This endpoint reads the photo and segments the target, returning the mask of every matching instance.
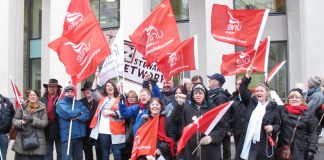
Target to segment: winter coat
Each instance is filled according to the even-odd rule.
[[[98,106],[98,102],[94,100],[94,99],[89,102],[88,101],[86,98],[82,98],[81,100],[80,98],[80,102],[89,109],[90,115],[90,117],[88,121],[87,120],[86,135],[89,136],[90,136],[91,130],[93,130],[89,127],[92,119],[94,117],[96,110]]]
[[[9,133],[12,124],[12,120],[14,116],[15,112],[13,105],[8,98],[4,97],[0,94],[0,133],[3,134]]]
[[[315,110],[321,106],[324,102],[324,96],[322,92],[321,91],[320,87],[316,87],[314,88],[310,88],[307,94],[307,100],[306,98],[307,106],[309,106],[309,110],[313,111],[311,112],[315,112]]]
[[[260,135],[260,142],[254,143],[251,144],[251,148],[249,153],[249,157],[252,157],[251,160],[256,160],[263,159],[261,160],[271,159],[274,157],[269,158],[267,157],[267,153],[266,148],[268,148],[268,152],[270,155],[271,151],[271,147],[268,145],[267,139],[267,135],[264,129],[264,126],[268,125],[272,125],[273,126],[273,130],[272,135],[276,135],[280,129],[281,120],[280,119],[279,108],[278,108],[276,103],[270,101],[266,107],[266,110],[262,121]],[[240,140],[238,146],[235,158],[237,160],[241,159],[240,156],[243,147],[246,134],[251,115],[254,110],[258,104],[258,101],[254,95],[253,97],[251,93],[248,89],[248,86],[251,80],[243,76],[242,81],[242,82],[239,89],[241,94],[242,100],[244,104],[246,107],[245,115],[244,116],[245,121],[243,125],[244,126],[242,132]]]
[[[233,102],[232,106],[230,107],[228,112],[230,113],[230,124],[231,132],[236,136],[241,135],[242,129],[243,129],[243,125],[245,121],[244,116],[245,112],[245,108],[246,108],[243,103],[241,96],[237,93],[239,92],[237,91],[233,93],[233,97],[230,99],[234,101]]]
[[[314,153],[316,153],[317,147],[317,143],[318,137],[316,133],[317,121],[312,112],[308,110],[301,114],[301,118],[298,124],[297,129],[295,133],[295,136],[291,145],[291,151],[293,160],[302,160],[306,159],[307,155],[307,152],[310,151]],[[294,128],[296,125],[298,119],[298,115],[292,114],[287,111],[286,107],[282,106],[280,107],[281,123],[281,130],[279,136],[277,148],[279,148],[283,145],[288,145],[289,141],[291,140]]]
[[[54,102],[55,106],[54,104],[54,120],[50,122],[49,120],[48,124],[49,123],[45,129],[46,140],[47,139],[60,139],[60,134],[59,130],[60,132],[58,117],[57,113],[55,112],[56,108],[56,106],[57,98]],[[47,94],[44,94],[40,99],[41,102],[45,104],[46,108],[47,111],[48,103],[48,99]]]
[[[74,108],[72,111],[72,104],[73,98],[69,97],[64,97],[63,99],[58,101],[57,103],[56,112],[58,115],[58,117],[60,125],[60,134],[61,142],[64,142],[68,140],[70,124],[71,119],[75,119],[76,117],[76,120],[72,120],[72,124],[71,139],[81,138],[86,136],[86,129],[87,121],[88,121],[90,117],[90,113],[87,107],[83,105],[80,101],[76,100],[75,101]]]
[[[217,106],[224,103],[229,101],[231,96],[229,92],[228,91],[223,89],[224,88],[214,88],[216,89],[212,89],[208,91],[209,98],[213,104]]]
[[[162,91],[162,95],[161,99],[163,103],[164,104],[166,105],[172,102],[175,98],[175,88],[172,88],[170,91],[166,92],[167,91]]]
[[[205,99],[203,105],[198,107],[195,103],[193,99],[193,91],[191,97],[192,104],[185,103],[184,105],[177,104],[170,116],[173,122],[181,122],[183,128],[193,122],[192,117],[196,116],[197,118],[215,107],[209,100],[208,95],[205,95]],[[212,139],[211,143],[207,145],[201,145],[201,160],[221,160],[221,142],[225,136],[226,132],[226,129],[228,125],[228,120],[226,116],[223,117],[210,133],[209,135]],[[197,156],[197,150],[192,156],[192,153],[198,145],[197,140],[201,141],[199,140],[205,136],[199,132],[196,132],[189,140],[185,147],[181,153],[183,157],[187,160],[199,160],[199,156]]]
[[[28,108],[24,109],[24,111],[20,108],[18,108],[13,119],[13,125],[17,130],[17,135],[12,148],[13,151],[20,154],[32,156],[33,155],[45,155],[47,150],[46,148],[46,144],[44,128],[48,125],[47,112],[44,104],[40,102],[39,103],[38,102],[40,108],[36,109],[32,114]],[[21,137],[23,132],[25,133],[29,133],[33,132],[36,131],[37,136],[40,146],[37,148],[33,150],[23,150],[22,145]],[[34,118],[31,124],[22,124],[23,119],[22,121],[23,112],[24,112],[25,115],[30,115]]]

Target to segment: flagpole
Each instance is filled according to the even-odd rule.
[[[72,121],[73,121],[71,118],[70,123],[69,131],[68,142],[67,151],[67,155],[69,155],[70,147],[71,139],[72,125]],[[75,95],[73,98],[72,108],[72,112],[74,110],[75,100]]]
[[[324,113],[323,113],[319,122],[317,126],[319,126],[321,123],[323,119],[324,115]]]
[[[0,148],[0,156],[1,160],[4,160],[2,154],[2,150]]]
[[[10,78],[11,82],[14,92],[16,98],[16,102],[17,100],[18,102],[24,116],[23,108],[20,100],[18,97],[18,93],[15,86],[14,87],[13,81],[11,76],[10,74]]]

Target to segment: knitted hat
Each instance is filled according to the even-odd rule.
[[[288,94],[288,96],[291,92],[296,91],[304,98],[302,91],[300,88],[295,88],[291,90],[290,90]]]
[[[311,76],[313,77],[310,77],[309,81],[308,79],[309,88],[317,87],[321,85],[322,81],[321,81],[320,77],[316,76]]]
[[[73,85],[70,84],[68,85],[64,88],[64,92],[66,92],[70,90],[73,90],[74,92],[74,88],[75,89]]]
[[[203,84],[199,83],[195,85],[194,85],[192,89],[192,93],[194,93],[196,89],[197,90],[202,90],[200,91],[204,92],[205,95],[207,95],[207,90]]]

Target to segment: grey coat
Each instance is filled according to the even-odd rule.
[[[20,107],[16,112],[13,121],[13,126],[18,130],[16,138],[12,148],[12,150],[16,152],[17,153],[25,155],[45,155],[46,153],[46,143],[44,129],[47,126],[48,122],[46,109],[44,104],[40,102],[39,103],[39,107],[35,112],[31,114],[29,110],[30,109],[25,109],[23,110],[24,114],[30,114],[32,115],[33,119],[32,123],[23,125],[22,122],[22,110]],[[23,150],[22,147],[21,136],[21,132],[32,132],[35,128],[36,132],[40,145],[41,146],[36,149],[32,150]]]

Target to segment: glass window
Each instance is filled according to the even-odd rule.
[[[285,0],[234,0],[234,8],[237,9],[270,9],[270,13],[284,13],[286,9],[285,8]]]
[[[172,0],[171,2],[170,0],[172,7],[173,11],[177,21],[185,21],[189,20],[189,0]],[[151,10],[153,10],[161,1],[162,0],[151,0]]]
[[[42,0],[31,0],[31,11],[30,15],[31,15],[30,21],[31,19],[30,35],[30,39],[34,39],[41,38],[41,28],[42,10]]]
[[[285,41],[271,41],[270,44],[269,54],[268,65],[268,73],[272,70],[274,66],[283,61],[287,59],[287,42]],[[275,90],[277,93],[281,98],[285,98],[287,96],[288,84],[288,64],[287,61],[284,65],[269,83],[270,90]],[[249,87],[252,88],[256,86],[258,84],[264,82],[265,78],[265,77],[264,73],[253,73],[252,75],[252,79],[251,83]],[[235,78],[240,79],[244,76],[244,74],[240,74]],[[242,47],[236,47],[236,50],[239,51],[243,49]]]
[[[40,58],[41,56],[41,39],[38,39],[34,40],[30,40],[30,58]]]
[[[102,28],[106,28],[119,27],[120,19],[120,14],[119,10],[120,6],[120,0],[91,0],[90,3],[90,5],[97,17],[100,24]]]
[[[41,58],[33,58],[35,59],[30,59],[30,81],[29,88],[35,89],[35,90],[39,91],[40,94],[41,88]]]

